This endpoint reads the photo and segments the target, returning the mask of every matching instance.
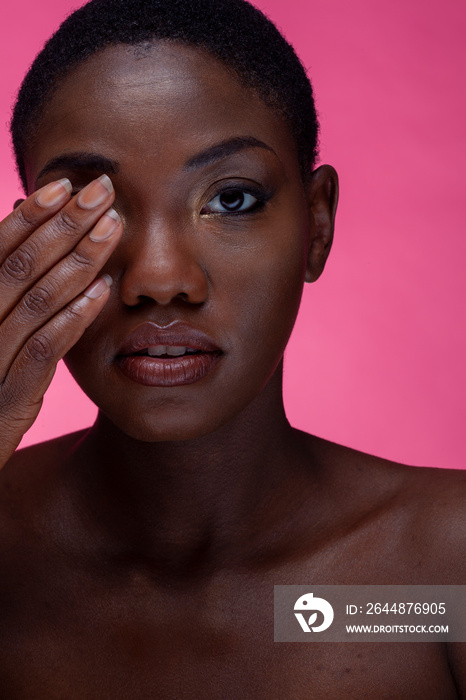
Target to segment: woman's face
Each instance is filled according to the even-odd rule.
[[[66,357],[66,364],[81,387],[114,424],[134,438],[148,441],[186,439],[206,434],[234,418],[261,393],[270,380],[279,382],[277,370],[298,310],[314,224],[307,193],[302,185],[296,147],[286,124],[227,69],[203,51],[166,42],[140,50],[120,45],[100,52],[70,73],[53,97],[38,128],[26,159],[30,191],[60,177],[69,177],[76,191],[103,172],[109,173],[116,191],[115,206],[125,225],[122,240],[103,270],[113,277],[112,297],[100,315]],[[188,356],[147,358],[147,348],[157,345],[177,354],[184,345]],[[137,346],[146,343],[144,350],[127,341],[136,332]],[[62,158],[51,170],[51,159]],[[133,355],[141,350],[146,357]]]

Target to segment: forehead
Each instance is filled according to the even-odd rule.
[[[33,180],[46,160],[61,151],[100,150],[138,153],[145,157],[165,157],[168,151],[172,158],[186,159],[189,153],[226,139],[239,136],[255,138],[264,142],[275,151],[286,169],[294,172],[299,167],[295,143],[286,121],[250,88],[241,82],[236,73],[202,49],[182,45],[175,42],[160,42],[142,49],[119,44],[99,52],[71,71],[56,90],[46,107],[26,156],[27,178]]]

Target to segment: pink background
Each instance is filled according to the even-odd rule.
[[[298,427],[356,448],[412,464],[465,468],[465,440],[466,341],[464,327],[466,242],[464,219],[466,68],[464,41],[466,27],[464,4],[458,0],[433,0],[429,3],[401,0],[326,0],[323,4],[306,0],[258,0],[257,5],[266,11],[295,46],[313,78],[322,125],[322,161],[334,164],[341,177],[341,197],[335,244],[327,270],[319,282],[306,288],[300,316],[286,356],[285,395],[289,419]],[[15,90],[38,49],[69,11],[83,3],[78,0],[21,0],[2,7],[0,125],[6,125]],[[23,446],[92,424],[96,408],[81,394],[61,362],[40,416],[22,442]],[[5,216],[20,193],[9,150],[6,127],[1,135],[0,214]]]

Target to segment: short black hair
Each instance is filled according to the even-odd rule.
[[[47,102],[70,70],[97,52],[111,45],[126,44],[135,46],[158,40],[172,40],[204,49],[235,71],[242,82],[252,88],[266,104],[275,109],[287,119],[296,143],[303,179],[307,180],[317,160],[319,126],[316,113],[312,86],[306,73],[293,48],[264,14],[245,0],[92,0],[71,14],[48,41],[31,66],[20,88],[14,108],[10,127],[17,168],[23,187],[27,190],[24,154]]]

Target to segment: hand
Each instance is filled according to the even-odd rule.
[[[0,225],[0,469],[6,464],[26,432],[33,424],[41,408],[44,394],[52,379],[58,362],[78,340],[108,301],[112,279],[107,275],[95,278],[121,239],[123,228],[119,215],[111,208],[115,192],[109,178],[104,174],[71,198],[71,182],[66,179],[48,184],[22,202]]]

